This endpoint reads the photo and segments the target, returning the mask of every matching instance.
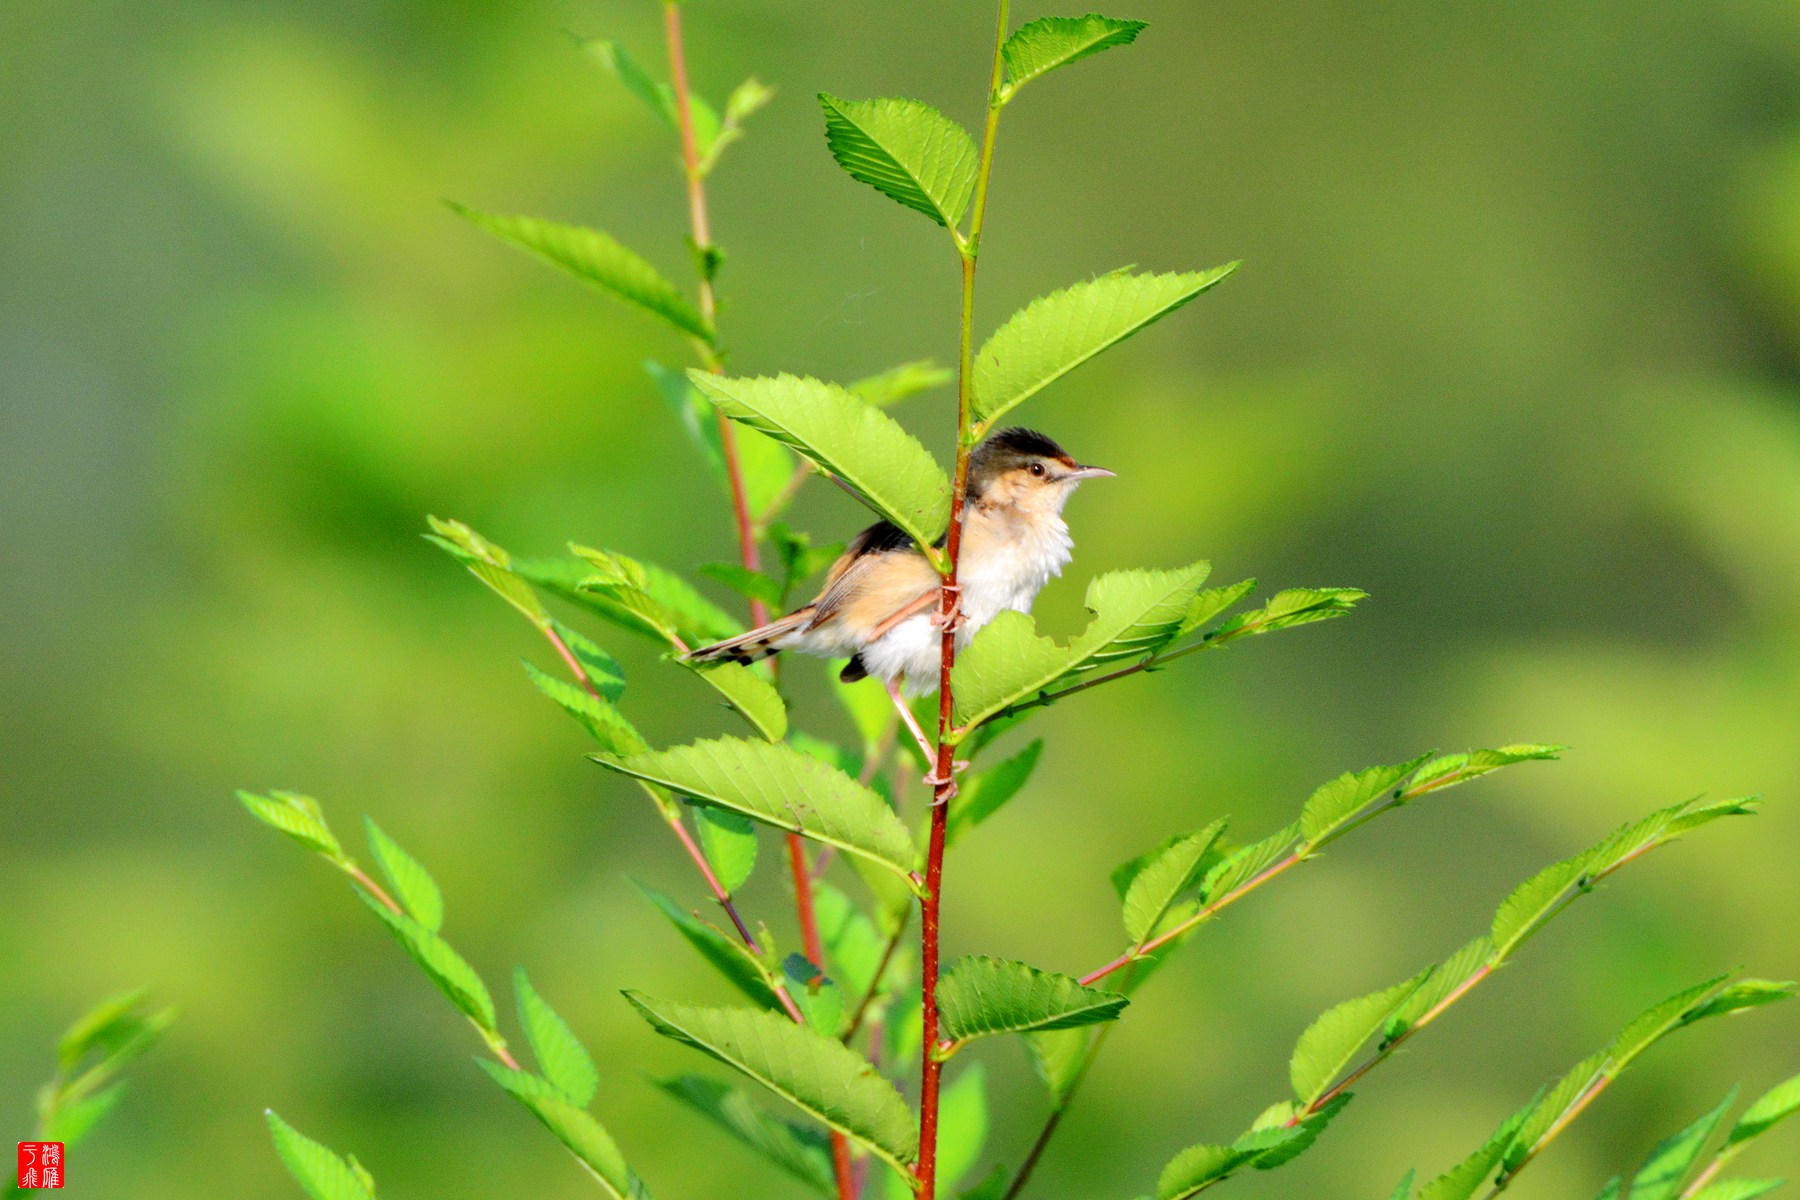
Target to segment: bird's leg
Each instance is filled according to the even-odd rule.
[[[883,684],[901,719],[914,738],[926,762],[933,762],[935,755],[935,750],[894,681],[884,679]]]

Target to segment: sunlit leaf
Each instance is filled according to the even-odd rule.
[[[827,1195],[835,1195],[835,1182],[828,1137],[819,1131],[769,1115],[759,1109],[741,1089],[696,1075],[682,1075],[671,1079],[655,1081],[660,1088],[799,1180]]]
[[[523,969],[518,968],[514,977],[516,999],[520,1020],[544,1077],[555,1086],[565,1099],[578,1107],[587,1107],[598,1088],[599,1076],[592,1058],[567,1023],[533,988]]]
[[[590,1113],[566,1100],[560,1090],[548,1081],[526,1072],[511,1070],[485,1059],[477,1061],[497,1083],[511,1094],[564,1144],[615,1200],[643,1200],[643,1185],[628,1167],[617,1145],[609,1133]]]
[[[1040,970],[1022,963],[982,956],[960,958],[943,975],[938,996],[944,1031],[957,1041],[1006,1032],[1030,1032],[1072,1028],[1116,1019],[1130,1001],[1120,994],[1084,986],[1070,976]]]
[[[1338,1004],[1317,1018],[1299,1039],[1290,1062],[1291,1084],[1300,1103],[1309,1105],[1319,1100],[1355,1059],[1359,1050],[1384,1027],[1391,1015],[1426,981],[1428,971],[1392,987]]]
[[[692,804],[700,843],[709,864],[727,893],[736,893],[752,875],[760,848],[753,823],[741,814],[706,804]]]
[[[955,381],[955,372],[938,366],[933,360],[927,359],[905,363],[878,374],[857,380],[847,385],[847,389],[867,403],[879,408],[885,408],[919,393],[948,385]]]
[[[334,860],[343,859],[341,846],[329,828],[316,801],[308,797],[277,791],[263,796],[240,790],[236,795],[247,810],[260,821],[286,834],[307,848]]]
[[[1002,96],[1007,99],[1028,82],[1052,70],[1113,47],[1130,44],[1146,26],[1142,21],[1120,20],[1095,14],[1079,17],[1043,17],[1023,25],[1006,40],[1002,48],[1008,79]]]
[[[685,940],[735,987],[754,1003],[771,1010],[779,1010],[782,1006],[770,980],[769,969],[737,939],[691,914],[665,894],[639,883],[638,888],[670,921]]]
[[[1431,756],[1425,754],[1404,763],[1373,767],[1341,775],[1316,789],[1303,807],[1301,822],[1302,834],[1309,847],[1321,845],[1355,817],[1371,802],[1393,790]]]
[[[1160,845],[1144,860],[1135,860],[1122,898],[1124,925],[1132,941],[1140,943],[1149,936],[1175,901],[1198,882],[1208,855],[1226,826],[1222,819],[1200,831],[1176,837]]]
[[[1674,1200],[1683,1190],[1683,1182],[1736,1097],[1735,1088],[1717,1107],[1657,1145],[1640,1168],[1631,1185],[1630,1200]]]
[[[372,818],[365,817],[366,836],[372,853],[393,889],[395,897],[410,916],[433,933],[441,928],[443,916],[443,903],[440,889],[427,870],[376,825]]]
[[[1003,806],[1018,795],[1033,774],[1043,749],[1043,739],[1036,739],[1009,757],[964,778],[956,801],[951,810],[946,836],[948,846],[954,846],[964,833],[990,818]]]
[[[825,113],[827,145],[833,157],[851,177],[953,230],[959,224],[973,190],[979,157],[973,140],[962,127],[926,104],[908,99],[843,100],[821,92],[819,99]]]
[[[373,1195],[347,1162],[321,1144],[299,1133],[271,1110],[266,1115],[275,1149],[291,1174],[312,1200],[374,1200]]]
[[[496,1014],[490,993],[474,969],[437,933],[404,914],[392,912],[372,896],[358,888],[357,892],[437,987],[461,1011],[486,1031],[497,1032]]]

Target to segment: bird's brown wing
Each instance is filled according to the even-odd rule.
[[[884,520],[862,530],[828,571],[824,588],[810,607],[814,610],[806,628],[812,628],[846,614],[847,608],[863,609],[872,601],[898,612],[916,603],[935,586],[936,572],[904,532]]]

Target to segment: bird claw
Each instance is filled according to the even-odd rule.
[[[930,619],[932,625],[942,629],[946,632],[956,632],[961,626],[963,622],[961,593],[959,588],[954,594],[948,614],[941,610],[933,613]]]
[[[934,771],[924,776],[922,781],[935,790],[943,788],[943,793],[932,800],[931,807],[939,807],[947,803],[958,794],[958,786],[955,778],[956,774],[968,768],[970,764],[968,760],[953,760],[948,777],[940,776]]]

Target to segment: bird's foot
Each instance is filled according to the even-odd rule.
[[[968,760],[953,760],[948,776],[940,776],[934,771],[925,775],[922,781],[939,793],[932,802],[931,807],[938,807],[944,805],[958,794],[958,787],[955,776],[968,768],[970,764]]]
[[[959,588],[953,591],[948,613],[941,609],[930,616],[931,624],[948,632],[956,632],[961,626],[963,621],[961,592]]]

